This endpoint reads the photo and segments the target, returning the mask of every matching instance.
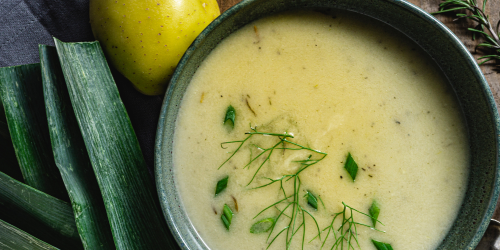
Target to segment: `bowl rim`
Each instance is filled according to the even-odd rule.
[[[171,100],[173,91],[176,88],[178,79],[189,60],[191,56],[203,42],[208,35],[222,23],[230,17],[237,14],[240,10],[262,0],[243,0],[224,12],[211,23],[200,33],[181,58],[168,86],[163,101],[158,123],[155,141],[154,165],[155,169],[155,179],[160,202],[163,213],[176,241],[182,249],[191,249],[190,245],[193,240],[199,242],[197,246],[206,249],[210,249],[199,236],[191,223],[188,218],[188,221],[195,234],[186,235],[191,239],[186,239],[176,224],[175,219],[164,196],[166,190],[162,184],[166,181],[163,179],[162,152],[164,138],[163,137],[166,121],[167,107]],[[459,38],[445,25],[433,16],[420,8],[410,3],[403,0],[373,0],[372,2],[382,1],[388,2],[414,14],[427,21],[431,22],[446,35],[456,47],[460,50],[461,54],[474,71],[473,74],[476,75],[493,117],[496,137],[496,165],[494,181],[495,187],[492,191],[487,210],[479,224],[479,226],[472,240],[466,249],[472,249],[477,246],[489,224],[496,207],[497,202],[500,192],[499,150],[500,138],[500,119],[495,100],[488,84],[476,60],[471,54]],[[389,24],[389,25],[397,30],[402,31],[395,27]],[[367,16],[365,13],[357,13]]]

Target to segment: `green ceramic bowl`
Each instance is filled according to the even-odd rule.
[[[424,11],[404,1],[394,0],[245,0],[225,12],[204,30],[187,51],[179,63],[166,94],[161,113],[157,133],[155,153],[156,180],[160,200],[165,217],[179,245],[184,249],[209,249],[197,233],[184,210],[176,185],[172,160],[172,148],[173,136],[180,103],[193,75],[202,61],[222,39],[246,24],[262,17],[278,12],[295,9],[314,8],[318,9],[352,11],[381,21],[393,27],[410,38],[424,49],[435,61],[447,78],[455,91],[464,114],[469,136],[471,157],[469,182],[465,197],[458,216],[451,229],[438,249],[474,249],[478,243],[487,227],[495,208],[499,193],[498,153],[499,149],[499,118],[494,100],[487,84],[475,60],[455,35],[440,22]]]

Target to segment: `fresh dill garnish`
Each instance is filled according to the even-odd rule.
[[[351,154],[352,153],[348,153],[348,154],[344,167],[351,177],[354,182],[357,174],[358,168],[358,166],[357,164],[354,160]]]
[[[276,221],[274,218],[267,218],[262,220],[261,220],[253,224],[250,229],[250,233],[257,234],[266,232],[270,230],[274,225]]]
[[[251,128],[252,132],[246,132],[247,137],[242,140],[225,142],[221,143],[221,147],[226,144],[239,143],[238,148],[232,153],[230,157],[221,164],[218,169],[225,165],[242,147],[251,137],[255,135],[259,136],[271,136],[276,139],[276,143],[272,146],[268,148],[264,148],[256,145],[255,146],[262,151],[254,157],[250,159],[249,163],[244,166],[244,168],[249,168],[251,164],[261,157],[261,156],[265,156],[264,160],[260,164],[251,179],[248,183],[247,186],[251,184],[257,175],[260,170],[265,164],[265,163],[269,162],[274,151],[278,149],[287,150],[304,150],[319,154],[321,158],[315,159],[311,159],[312,154],[306,159],[302,161],[299,161],[301,167],[295,175],[298,175],[299,173],[322,160],[327,154],[318,150],[315,150],[291,141],[288,139],[294,136],[286,132],[284,133],[278,133],[260,132],[255,128]],[[290,180],[294,175],[290,175],[289,178]]]
[[[229,230],[230,226],[232,221],[233,213],[229,206],[226,204],[224,204],[223,210],[221,215],[221,219],[223,223],[227,230]]]
[[[354,211],[360,214],[368,217],[373,220],[374,218],[369,215],[359,211],[349,206],[342,202],[343,206],[343,210],[340,212],[334,214],[330,225],[321,231],[322,233],[328,230],[322,244],[321,249],[325,246],[327,240],[331,233],[334,237],[334,242],[330,249],[344,249],[345,246],[348,249],[354,249],[354,243],[360,248],[357,236],[358,236],[357,225],[367,227],[380,232],[385,232],[374,228],[362,223],[360,223],[354,220]],[[341,218],[340,226],[336,230],[334,227],[334,222],[338,219],[336,218]],[[378,222],[383,225],[381,222],[376,219],[374,219]]]
[[[380,208],[378,204],[374,199],[371,206],[369,209],[369,213],[372,218],[373,227],[377,226],[376,225],[377,220],[380,213]]]
[[[215,197],[216,196],[224,190],[226,189],[228,182],[228,177],[230,176],[227,176],[217,182],[215,193]]]
[[[385,243],[378,241],[372,239],[372,243],[373,243],[377,250],[393,250],[392,246],[390,244],[386,243]]]
[[[323,248],[329,236],[334,234],[334,243],[331,249],[347,249],[354,248],[355,245],[359,246],[356,226],[364,226],[383,233],[383,231],[373,228],[368,225],[360,223],[354,220],[354,212],[364,215],[373,220],[381,222],[367,214],[361,212],[349,206],[342,202],[344,207],[342,211],[334,214],[332,221],[326,228],[321,231],[317,221],[313,214],[303,206],[307,203],[312,209],[317,210],[318,206],[318,198],[309,191],[303,190],[300,175],[303,171],[323,160],[327,155],[327,153],[304,146],[292,141],[294,137],[291,133],[278,133],[260,132],[255,128],[251,128],[252,132],[244,133],[248,136],[242,140],[221,143],[222,149],[227,144],[239,144],[235,151],[219,166],[219,169],[227,163],[243,146],[247,142],[254,136],[266,136],[275,141],[269,142],[272,146],[267,148],[252,144],[261,151],[255,156],[251,156],[249,163],[244,166],[244,168],[249,168],[251,164],[255,162],[259,159],[259,164],[247,186],[251,184],[260,170],[266,162],[270,162],[271,157],[276,150],[303,150],[311,152],[304,160],[293,161],[299,164],[298,169],[292,174],[286,174],[274,179],[267,177],[262,177],[269,182],[250,189],[258,189],[270,186],[279,182],[279,192],[281,197],[276,201],[257,213],[254,219],[270,209],[275,209],[279,212],[277,216],[259,221],[250,227],[250,232],[255,233],[268,232],[267,240],[269,248],[278,237],[283,234],[285,239],[286,250],[290,248],[293,239],[300,231],[302,235],[301,244],[303,249],[306,242],[306,217],[309,217],[315,225],[318,234],[308,242],[310,242],[318,238],[322,243]],[[354,181],[357,170],[357,165],[349,152],[346,164],[348,172],[351,173]],[[334,228],[334,223],[337,218],[341,218],[340,228]],[[276,225],[280,221],[287,225],[280,229],[276,229]],[[286,190],[294,190],[288,194]],[[323,238],[322,236],[323,232],[327,235]],[[319,198],[325,209],[323,201]],[[354,173],[351,169],[355,169]]]
[[[282,233],[286,232],[285,236],[286,244],[286,249],[288,249],[291,245],[293,237],[302,229],[302,249],[304,249],[306,230],[306,215],[312,219],[316,226],[319,236],[321,232],[318,224],[314,216],[300,204],[300,198],[301,182],[298,173],[293,175],[285,175],[280,178],[275,180],[268,178],[271,182],[256,188],[261,188],[280,181],[280,192],[281,190],[286,197],[267,207],[258,213],[254,218],[271,208],[274,208],[280,211],[276,219],[277,222],[280,218],[289,219],[288,225],[279,231],[271,240],[268,245],[268,249],[272,244]],[[293,180],[293,194],[286,196],[285,190],[282,183],[291,180]],[[275,229],[276,222],[272,227],[268,235],[267,240],[268,242]],[[278,205],[284,205],[283,209],[278,208]],[[291,213],[286,213],[289,209]]]
[[[489,18],[485,11],[487,0],[483,0],[481,8],[479,7],[476,0],[444,0],[439,6],[439,11],[432,13],[433,14],[438,14],[459,11],[465,11],[467,14],[461,12],[456,14],[457,18],[453,21],[464,18],[466,18],[474,21],[478,24],[473,28],[467,28],[474,33],[472,39],[475,40],[477,33],[485,38],[485,41],[477,45],[476,48],[481,48],[486,50],[492,54],[479,57],[479,65],[483,64],[491,60],[496,60],[500,59],[500,40],[498,34],[500,24],[500,20],[497,24],[495,28],[490,24]]]
[[[226,124],[229,120],[230,124],[227,124],[231,126],[231,128],[234,128],[236,116],[236,112],[233,106],[231,105],[229,105],[226,111],[226,112],[223,124]]]
[[[299,175],[300,173],[324,159],[327,154],[323,152],[304,146],[290,140],[295,137],[287,132],[283,133],[260,132],[255,128],[251,128],[252,131],[246,133],[247,137],[243,140],[226,142],[222,143],[221,147],[226,144],[238,143],[240,144],[227,160],[222,163],[219,169],[229,161],[242,147],[248,140],[254,136],[269,136],[275,140],[270,148],[266,148],[255,145],[253,145],[262,151],[250,159],[249,163],[243,167],[248,169],[252,163],[263,157],[262,161],[259,165],[252,177],[247,186],[251,184],[260,170],[266,162],[270,162],[271,157],[276,150],[293,150],[298,151],[302,150],[309,151],[311,154],[303,160],[294,161],[300,165],[294,174],[284,175],[277,179],[265,177],[269,182],[265,184],[251,189],[257,189],[266,187],[275,183],[280,183],[280,192],[282,192],[284,198],[267,207],[257,214],[254,218],[256,218],[261,214],[271,208],[279,209],[279,213],[275,220],[277,221],[284,216],[290,220],[287,226],[280,231],[271,241],[269,247],[279,235],[286,232],[286,241],[287,249],[290,245],[294,236],[301,228],[303,232],[302,245],[303,248],[305,242],[306,214],[313,220],[316,226],[319,235],[320,231],[319,226],[313,215],[300,204],[301,198],[301,183]],[[293,183],[293,194],[287,196],[284,185],[286,183]],[[272,224],[268,237],[268,241],[274,231],[276,223]],[[285,206],[280,210],[277,206],[282,204]]]

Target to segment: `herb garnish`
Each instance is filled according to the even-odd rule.
[[[278,133],[260,132],[255,128],[251,128],[252,132],[244,133],[248,135],[244,140],[226,142],[222,143],[221,148],[225,144],[239,143],[238,147],[227,160],[222,163],[219,169],[233,157],[252,136],[271,136],[277,139],[273,146],[266,148],[255,145],[253,145],[262,151],[256,156],[251,158],[248,164],[243,168],[249,168],[251,164],[261,157],[265,157],[255,172],[253,176],[247,185],[250,185],[263,165],[270,160],[274,150],[304,150],[312,152],[306,159],[294,162],[301,164],[299,168],[294,174],[284,175],[276,179],[265,177],[269,182],[263,185],[253,188],[254,189],[264,188],[275,183],[280,183],[280,192],[282,192],[284,198],[267,207],[257,214],[254,218],[271,208],[275,208],[279,210],[279,214],[274,221],[278,221],[283,215],[290,219],[288,225],[275,235],[269,244],[268,248],[280,234],[286,231],[286,241],[287,249],[290,245],[293,237],[302,227],[303,233],[302,246],[304,246],[305,240],[305,228],[306,230],[305,217],[306,213],[315,222],[319,235],[320,233],[319,225],[313,215],[300,204],[300,198],[301,182],[299,176],[301,172],[324,159],[327,154],[318,150],[312,149],[291,141],[294,136],[288,133]],[[293,194],[287,195],[284,186],[285,183],[289,183],[290,180],[293,184]],[[268,237],[268,241],[275,228],[275,223],[272,224]],[[277,207],[282,204],[285,206],[282,210]],[[292,214],[285,214],[290,208]]]
[[[309,191],[307,191],[306,194],[307,199],[307,203],[313,208],[316,210],[318,209],[318,202],[316,196],[315,196]]]
[[[229,230],[230,226],[232,221],[233,213],[229,206],[226,204],[224,204],[223,210],[222,212],[221,219],[223,223],[227,230]]]
[[[226,176],[226,177],[218,181],[216,186],[215,195],[216,196],[224,190],[226,189],[228,181],[228,177],[230,176]]]
[[[290,150],[304,150],[319,154],[322,156],[317,159],[311,159],[312,155],[310,155],[307,159],[298,162],[303,166],[293,175],[288,175],[287,181],[298,175],[299,173],[322,160],[327,154],[323,152],[306,147],[291,141],[287,138],[294,138],[293,135],[286,132],[284,133],[280,133],[258,132],[256,128],[251,128],[252,132],[246,132],[247,136],[244,140],[224,142],[220,144],[223,149],[223,145],[228,144],[236,143],[240,143],[237,149],[233,152],[229,158],[220,165],[218,169],[219,169],[229,161],[242,147],[251,137],[255,135],[266,136],[272,136],[277,139],[277,142],[272,146],[268,148],[264,148],[257,145],[254,146],[262,151],[256,156],[251,159],[248,164],[243,167],[245,168],[249,168],[251,164],[262,156],[267,153],[264,160],[260,165],[247,185],[247,186],[251,184],[262,167],[265,163],[269,161],[275,149]],[[291,147],[284,146],[289,143]],[[264,185],[266,186],[272,184],[273,182]]]
[[[317,198],[310,191],[306,191],[301,188],[302,184],[299,174],[313,165],[319,162],[325,158],[327,154],[318,150],[303,146],[290,140],[295,137],[289,133],[278,133],[260,132],[255,128],[251,128],[252,132],[244,133],[248,136],[242,140],[221,143],[222,149],[227,144],[239,143],[238,147],[219,167],[219,169],[227,163],[243,146],[248,141],[254,136],[269,136],[276,140],[271,147],[267,148],[251,144],[262,151],[256,156],[251,156],[249,163],[244,166],[244,168],[250,168],[250,165],[260,159],[259,165],[252,177],[247,186],[251,184],[260,170],[266,162],[270,162],[271,156],[276,149],[285,151],[288,150],[305,150],[312,153],[303,160],[294,161],[301,165],[294,174],[286,174],[276,179],[264,177],[269,182],[251,189],[258,189],[266,187],[276,183],[280,183],[279,190],[281,198],[258,213],[254,218],[256,218],[269,209],[273,208],[279,211],[277,216],[259,221],[250,228],[250,233],[256,233],[269,232],[267,237],[268,249],[281,234],[285,234],[286,250],[290,247],[294,236],[300,231],[302,231],[302,238],[301,242],[303,250],[306,242],[306,215],[311,218],[316,226],[317,236],[310,240],[309,243],[317,238],[321,241],[321,234],[327,230],[326,236],[322,242],[322,249],[325,244],[329,236],[333,235],[335,240],[331,249],[344,249],[344,245],[349,249],[354,247],[354,245],[359,245],[357,237],[357,225],[368,227],[380,232],[385,232],[361,223],[354,220],[354,212],[364,215],[372,219],[372,221],[379,221],[375,218],[351,207],[342,202],[344,207],[342,211],[334,214],[330,225],[321,231],[315,217],[303,205],[305,202],[315,210],[317,210],[318,206]],[[358,167],[349,152],[346,163],[346,169],[354,181]],[[275,227],[279,220],[289,220],[285,227],[278,231]],[[336,218],[342,218],[341,224],[339,228],[335,229],[333,225]],[[289,194],[284,190],[289,190],[286,185],[293,187],[293,192]],[[307,197],[305,200],[300,197]]]
[[[372,239],[372,242],[377,249],[378,250],[393,250],[392,246],[390,244],[386,243],[385,243],[378,241]]]
[[[230,128],[234,128],[236,116],[236,112],[233,106],[231,105],[227,108],[223,124],[224,124],[225,126],[226,122],[230,121],[232,123],[228,124],[232,127]]]
[[[354,182],[357,174],[358,168],[358,167],[356,163],[352,157],[351,153],[348,153],[348,154],[344,167],[347,171],[351,177]]]
[[[252,233],[257,234],[266,232],[270,230],[274,225],[276,221],[274,218],[268,218],[261,220],[252,225],[250,229],[250,233]]]
[[[465,18],[475,21],[478,25],[473,28],[467,28],[474,33],[472,39],[475,40],[477,34],[481,35],[485,38],[485,42],[478,44],[475,48],[482,48],[488,50],[491,55],[486,55],[478,58],[479,62],[479,66],[491,60],[495,60],[500,59],[500,40],[498,34],[500,24],[500,20],[496,25],[496,29],[494,29],[489,20],[488,16],[485,12],[485,7],[488,0],[484,0],[481,9],[478,5],[476,0],[444,0],[439,6],[439,11],[432,14],[437,14],[462,10],[468,11],[471,14],[456,13],[457,18],[453,21],[460,19]]]
[[[377,202],[374,200],[372,203],[371,207],[369,209],[369,213],[372,218],[373,227],[377,226],[376,225],[377,220],[380,212],[380,208]]]
[[[367,216],[373,220],[374,218],[369,215],[359,211],[349,206],[342,202],[343,206],[343,210],[341,212],[335,213],[333,218],[329,226],[322,230],[322,232],[328,229],[327,234],[323,241],[322,248],[325,244],[331,232],[333,235],[335,240],[333,245],[332,245],[331,249],[344,249],[344,245],[349,249],[354,248],[354,243],[359,247],[359,243],[357,237],[358,236],[357,229],[357,225],[364,226],[380,232],[385,232],[371,227],[368,225],[360,223],[354,220],[354,212]],[[335,229],[333,225],[335,220],[340,217],[341,216],[342,220],[340,225],[338,229]],[[383,225],[381,222],[376,219],[374,219],[378,222]],[[349,211],[349,213],[346,212]]]
[[[288,218],[290,223],[285,227],[273,237],[269,243],[268,248],[269,248],[279,235],[286,231],[285,241],[286,239],[286,249],[289,249],[293,238],[298,231],[302,228],[302,248],[304,250],[306,226],[306,214],[314,221],[319,235],[321,234],[319,226],[314,216],[301,205],[299,201],[301,186],[301,182],[297,172],[295,175],[285,175],[280,178],[275,180],[268,178],[271,182],[262,186],[256,188],[261,188],[280,181],[280,191],[282,191],[285,198],[282,199],[265,208],[254,217],[255,218],[267,210],[274,207],[279,211],[276,221],[278,221],[284,214],[284,219]],[[293,179],[293,194],[287,196],[283,185],[284,180],[286,182]],[[274,231],[276,223],[274,224],[269,232],[267,240],[269,240]],[[291,214],[284,213],[291,208]],[[281,209],[277,207],[282,204],[285,208]]]

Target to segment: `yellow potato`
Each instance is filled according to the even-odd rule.
[[[220,14],[219,8],[216,0],[90,0],[90,21],[95,38],[100,42],[109,61],[118,71],[131,81],[137,90],[148,95],[158,95],[163,94],[178,62],[188,47],[203,29]]]

